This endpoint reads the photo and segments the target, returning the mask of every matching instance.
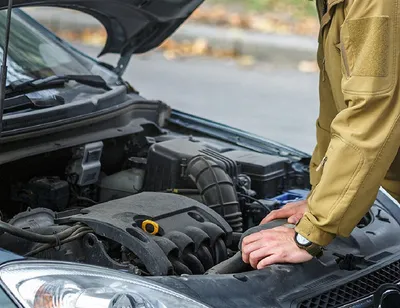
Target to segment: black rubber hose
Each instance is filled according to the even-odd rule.
[[[242,232],[243,228],[243,220],[235,187],[232,180],[222,167],[207,157],[203,156],[197,156],[189,161],[186,173],[189,178],[194,182],[201,195],[203,202],[222,216],[229,224],[232,228],[234,232]]]
[[[202,263],[205,270],[207,270],[214,266],[214,263],[212,255],[209,249],[205,245],[201,245],[198,250],[196,254],[197,254],[197,256]]]
[[[193,274],[204,274],[205,272],[204,266],[202,264],[198,258],[193,254],[189,252],[182,255],[182,259],[187,267],[190,269]]]
[[[211,268],[205,273],[206,275],[211,274],[231,274],[244,272],[250,269],[250,265],[243,262],[241,252],[239,251],[232,257],[218,264]]]
[[[52,235],[44,235],[36,233],[19,228],[7,223],[0,221],[0,231],[13,235],[17,237],[23,238],[30,241],[40,243],[55,243],[68,237],[74,232],[82,226],[78,225],[73,226],[56,234]]]
[[[191,275],[193,274],[187,266],[178,260],[176,259],[175,259],[170,260],[170,261],[173,267],[176,274],[179,275],[186,274]]]

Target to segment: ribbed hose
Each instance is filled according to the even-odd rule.
[[[219,263],[224,261],[228,258],[227,253],[227,249],[224,241],[221,238],[217,240],[215,244],[215,264],[219,264]]]
[[[204,267],[201,262],[194,254],[190,253],[187,253],[182,255],[182,260],[183,260],[185,265],[190,269],[193,274],[204,274],[205,270]]]
[[[240,206],[237,198],[237,194],[232,180],[222,167],[220,166],[212,160],[204,156],[195,156],[188,164],[187,170],[186,172],[189,178],[193,181],[200,192],[203,202],[223,217],[229,224],[232,228],[234,232],[242,232],[243,228],[243,221],[242,214],[240,210]]]
[[[170,260],[170,261],[173,267],[176,274],[179,275],[186,274],[191,275],[193,274],[191,270],[184,264],[180,261],[176,259],[175,259]]]
[[[214,266],[214,263],[212,255],[210,251],[205,245],[201,245],[198,250],[197,252],[197,256],[202,263],[204,268],[207,269],[208,269]]]

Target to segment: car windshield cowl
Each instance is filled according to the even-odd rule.
[[[91,87],[103,89],[107,91],[112,90],[101,76],[97,75],[54,75],[49,77],[30,80],[20,80],[10,83],[6,88],[6,98],[37,91],[65,86],[65,84],[71,81],[74,81],[80,84],[86,85]]]

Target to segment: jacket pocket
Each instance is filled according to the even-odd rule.
[[[393,33],[390,28],[390,18],[387,16],[378,16],[356,19],[352,19],[345,21],[340,30],[340,42],[338,46],[340,50],[343,74],[342,87],[344,92],[351,94],[377,94],[391,90],[394,83],[393,78],[395,73],[393,60],[397,42],[392,42]]]

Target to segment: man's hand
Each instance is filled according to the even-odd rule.
[[[308,205],[306,200],[305,200],[300,201],[286,204],[285,206],[278,210],[274,210],[263,219],[260,224],[265,224],[273,220],[279,219],[283,219],[288,218],[288,223],[292,224],[296,224],[300,221],[307,209]]]
[[[244,238],[242,244],[242,258],[245,263],[249,264],[256,269],[261,269],[273,264],[280,263],[303,263],[309,261],[313,258],[308,252],[298,247],[294,240],[295,234],[294,229],[283,227],[278,227],[273,229],[265,230],[252,234]]]

